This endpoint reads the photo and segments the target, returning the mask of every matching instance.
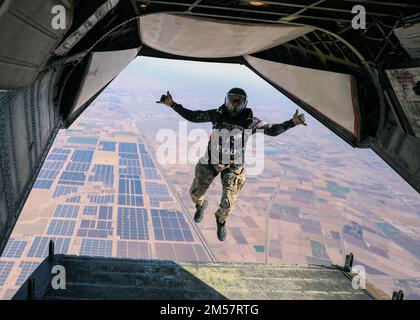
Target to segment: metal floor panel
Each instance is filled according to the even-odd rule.
[[[57,255],[53,264],[45,260],[32,276],[35,280],[37,291],[35,298],[40,299],[173,299],[243,299],[256,300],[263,299],[272,300],[282,299],[323,300],[369,300],[373,297],[364,290],[353,289],[349,278],[339,267],[285,265],[246,263],[195,263],[154,260],[137,260],[110,258],[68,256]],[[66,290],[54,290],[51,286],[51,273],[47,271],[53,266],[58,264],[64,266],[66,271]],[[25,299],[27,295],[27,283],[25,283],[13,299]]]

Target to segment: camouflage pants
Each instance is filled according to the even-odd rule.
[[[223,223],[234,209],[236,204],[238,193],[243,187],[245,180],[244,168],[242,166],[235,170],[230,169],[228,165],[208,165],[199,161],[195,168],[195,176],[191,187],[189,191],[192,200],[197,206],[202,206],[205,198],[204,195],[216,176],[221,172],[222,192],[221,202],[218,209],[215,214],[221,224]],[[213,166],[214,170],[210,167]]]

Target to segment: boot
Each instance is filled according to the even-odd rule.
[[[203,204],[202,206],[198,206],[196,203],[196,209],[197,209],[194,216],[194,221],[197,223],[201,222],[204,216],[204,209],[206,209],[208,204],[207,200],[204,200]]]
[[[217,236],[220,241],[224,241],[226,237],[227,234],[225,224],[226,226],[226,220],[223,224],[219,223],[218,219],[216,216],[217,230]]]

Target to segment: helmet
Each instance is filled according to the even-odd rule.
[[[245,108],[247,106],[247,102],[248,102],[246,93],[243,89],[239,88],[232,88],[227,94],[225,98],[225,107],[229,112],[231,115],[235,116],[242,112]]]

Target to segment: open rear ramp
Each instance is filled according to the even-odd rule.
[[[45,260],[19,290],[13,299],[46,299],[50,300],[63,299],[178,299],[214,299],[218,300],[231,299],[236,300],[240,299],[255,300],[261,299],[274,300],[286,299],[299,300],[368,300],[387,297],[383,294],[374,290],[353,289],[351,281],[351,274],[345,272],[338,266],[321,266],[309,265],[305,266],[245,263],[192,263],[156,260],[137,260],[110,258],[67,256],[57,255],[51,260]],[[57,275],[50,272],[55,265],[64,266],[66,278],[66,289],[52,289],[52,278]]]

